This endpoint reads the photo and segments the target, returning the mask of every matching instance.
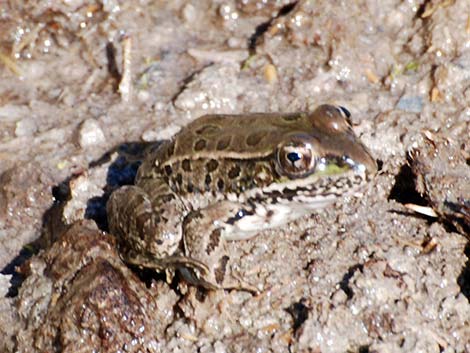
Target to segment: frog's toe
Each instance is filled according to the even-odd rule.
[[[209,290],[216,290],[220,289],[227,290],[240,290],[249,292],[256,295],[260,293],[260,289],[259,288],[244,280],[239,276],[233,273],[230,269],[220,268],[216,268],[211,271],[206,268],[202,271],[194,267],[181,267],[179,270],[184,279],[191,284],[203,287]],[[223,265],[225,268],[226,264]]]
[[[233,273],[231,273],[226,276],[222,285],[222,288],[228,290],[237,290],[246,291],[256,295],[260,294],[261,290],[256,286],[242,279],[241,276],[236,275]]]
[[[179,269],[180,273],[185,280],[193,285],[200,286],[210,290],[214,290],[221,289],[219,286],[212,282],[205,279],[207,272],[203,275],[198,271],[193,268],[183,267]]]

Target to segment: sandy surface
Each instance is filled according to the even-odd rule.
[[[0,274],[0,352],[144,351],[149,352],[470,352],[470,266],[469,262],[470,176],[470,3],[466,1],[301,1],[297,3],[252,1],[121,1],[90,1],[6,2],[0,9]],[[229,244],[239,275],[259,288],[260,295],[237,291],[205,292],[176,281],[168,285],[161,276],[129,270],[118,257],[113,237],[104,233],[105,221],[102,205],[109,190],[132,179],[136,164],[122,161],[140,154],[148,142],[166,139],[190,121],[205,113],[286,112],[310,109],[321,103],[341,104],[351,110],[354,129],[382,165],[381,172],[360,195],[279,229],[265,232],[251,240]],[[427,217],[404,206],[408,203],[425,206]],[[20,264],[24,283],[14,269]],[[63,222],[74,225],[64,233]]]

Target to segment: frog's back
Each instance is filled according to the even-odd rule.
[[[270,154],[284,137],[288,133],[292,131],[305,131],[308,127],[305,113],[280,114],[276,113],[252,113],[241,115],[209,115],[203,116],[183,128],[174,138],[174,146],[172,158],[180,159],[189,158],[196,159],[207,158],[210,154],[210,158],[232,158],[243,159],[252,158],[254,154],[261,157]]]
[[[285,139],[286,135],[294,131],[304,131],[308,128],[306,113],[278,114],[257,113],[240,115],[207,115],[199,118],[186,126],[170,140],[163,144],[147,158],[139,169],[137,183],[142,179],[161,177],[175,190],[182,196],[213,192],[216,198],[223,194],[253,188],[256,181],[255,175],[265,169],[267,175],[272,175],[271,167],[273,160],[272,155],[279,143]]]
[[[353,168],[376,170],[375,162],[365,148],[355,136],[347,119],[348,115],[340,108],[323,104],[311,113],[301,112],[288,114],[270,113],[263,113],[236,115],[207,115],[197,119],[185,127],[170,140],[163,144],[145,159],[137,174],[136,184],[151,190],[156,183],[165,183],[188,204],[188,208],[197,209],[222,198],[235,199],[242,199],[247,195],[257,195],[258,191],[272,184],[276,187],[289,180],[300,185],[303,178],[311,174],[316,178],[311,172],[292,177],[285,170],[304,165],[296,162],[305,154],[308,158],[304,159],[307,167],[315,164],[315,160],[322,160],[321,164],[325,166],[329,163],[340,171]]]

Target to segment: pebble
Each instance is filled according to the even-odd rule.
[[[404,111],[412,113],[420,113],[422,110],[423,104],[423,100],[421,97],[417,96],[404,96],[402,97],[401,97],[398,103],[396,108],[401,110]]]
[[[105,137],[103,132],[99,124],[96,120],[92,119],[87,119],[82,122],[79,128],[79,134],[78,139],[79,145],[83,148],[89,147],[100,144],[105,142]]]

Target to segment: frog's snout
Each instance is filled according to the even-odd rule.
[[[356,143],[358,144],[349,146],[349,149],[345,149],[345,154],[343,157],[344,162],[357,174],[366,175],[372,176],[376,174],[378,170],[378,165],[376,161],[366,147],[360,143]]]
[[[370,175],[375,175],[378,171],[378,165],[376,161],[365,147],[363,147],[365,152],[360,155],[361,157],[355,160],[356,166],[356,172],[364,173]]]

